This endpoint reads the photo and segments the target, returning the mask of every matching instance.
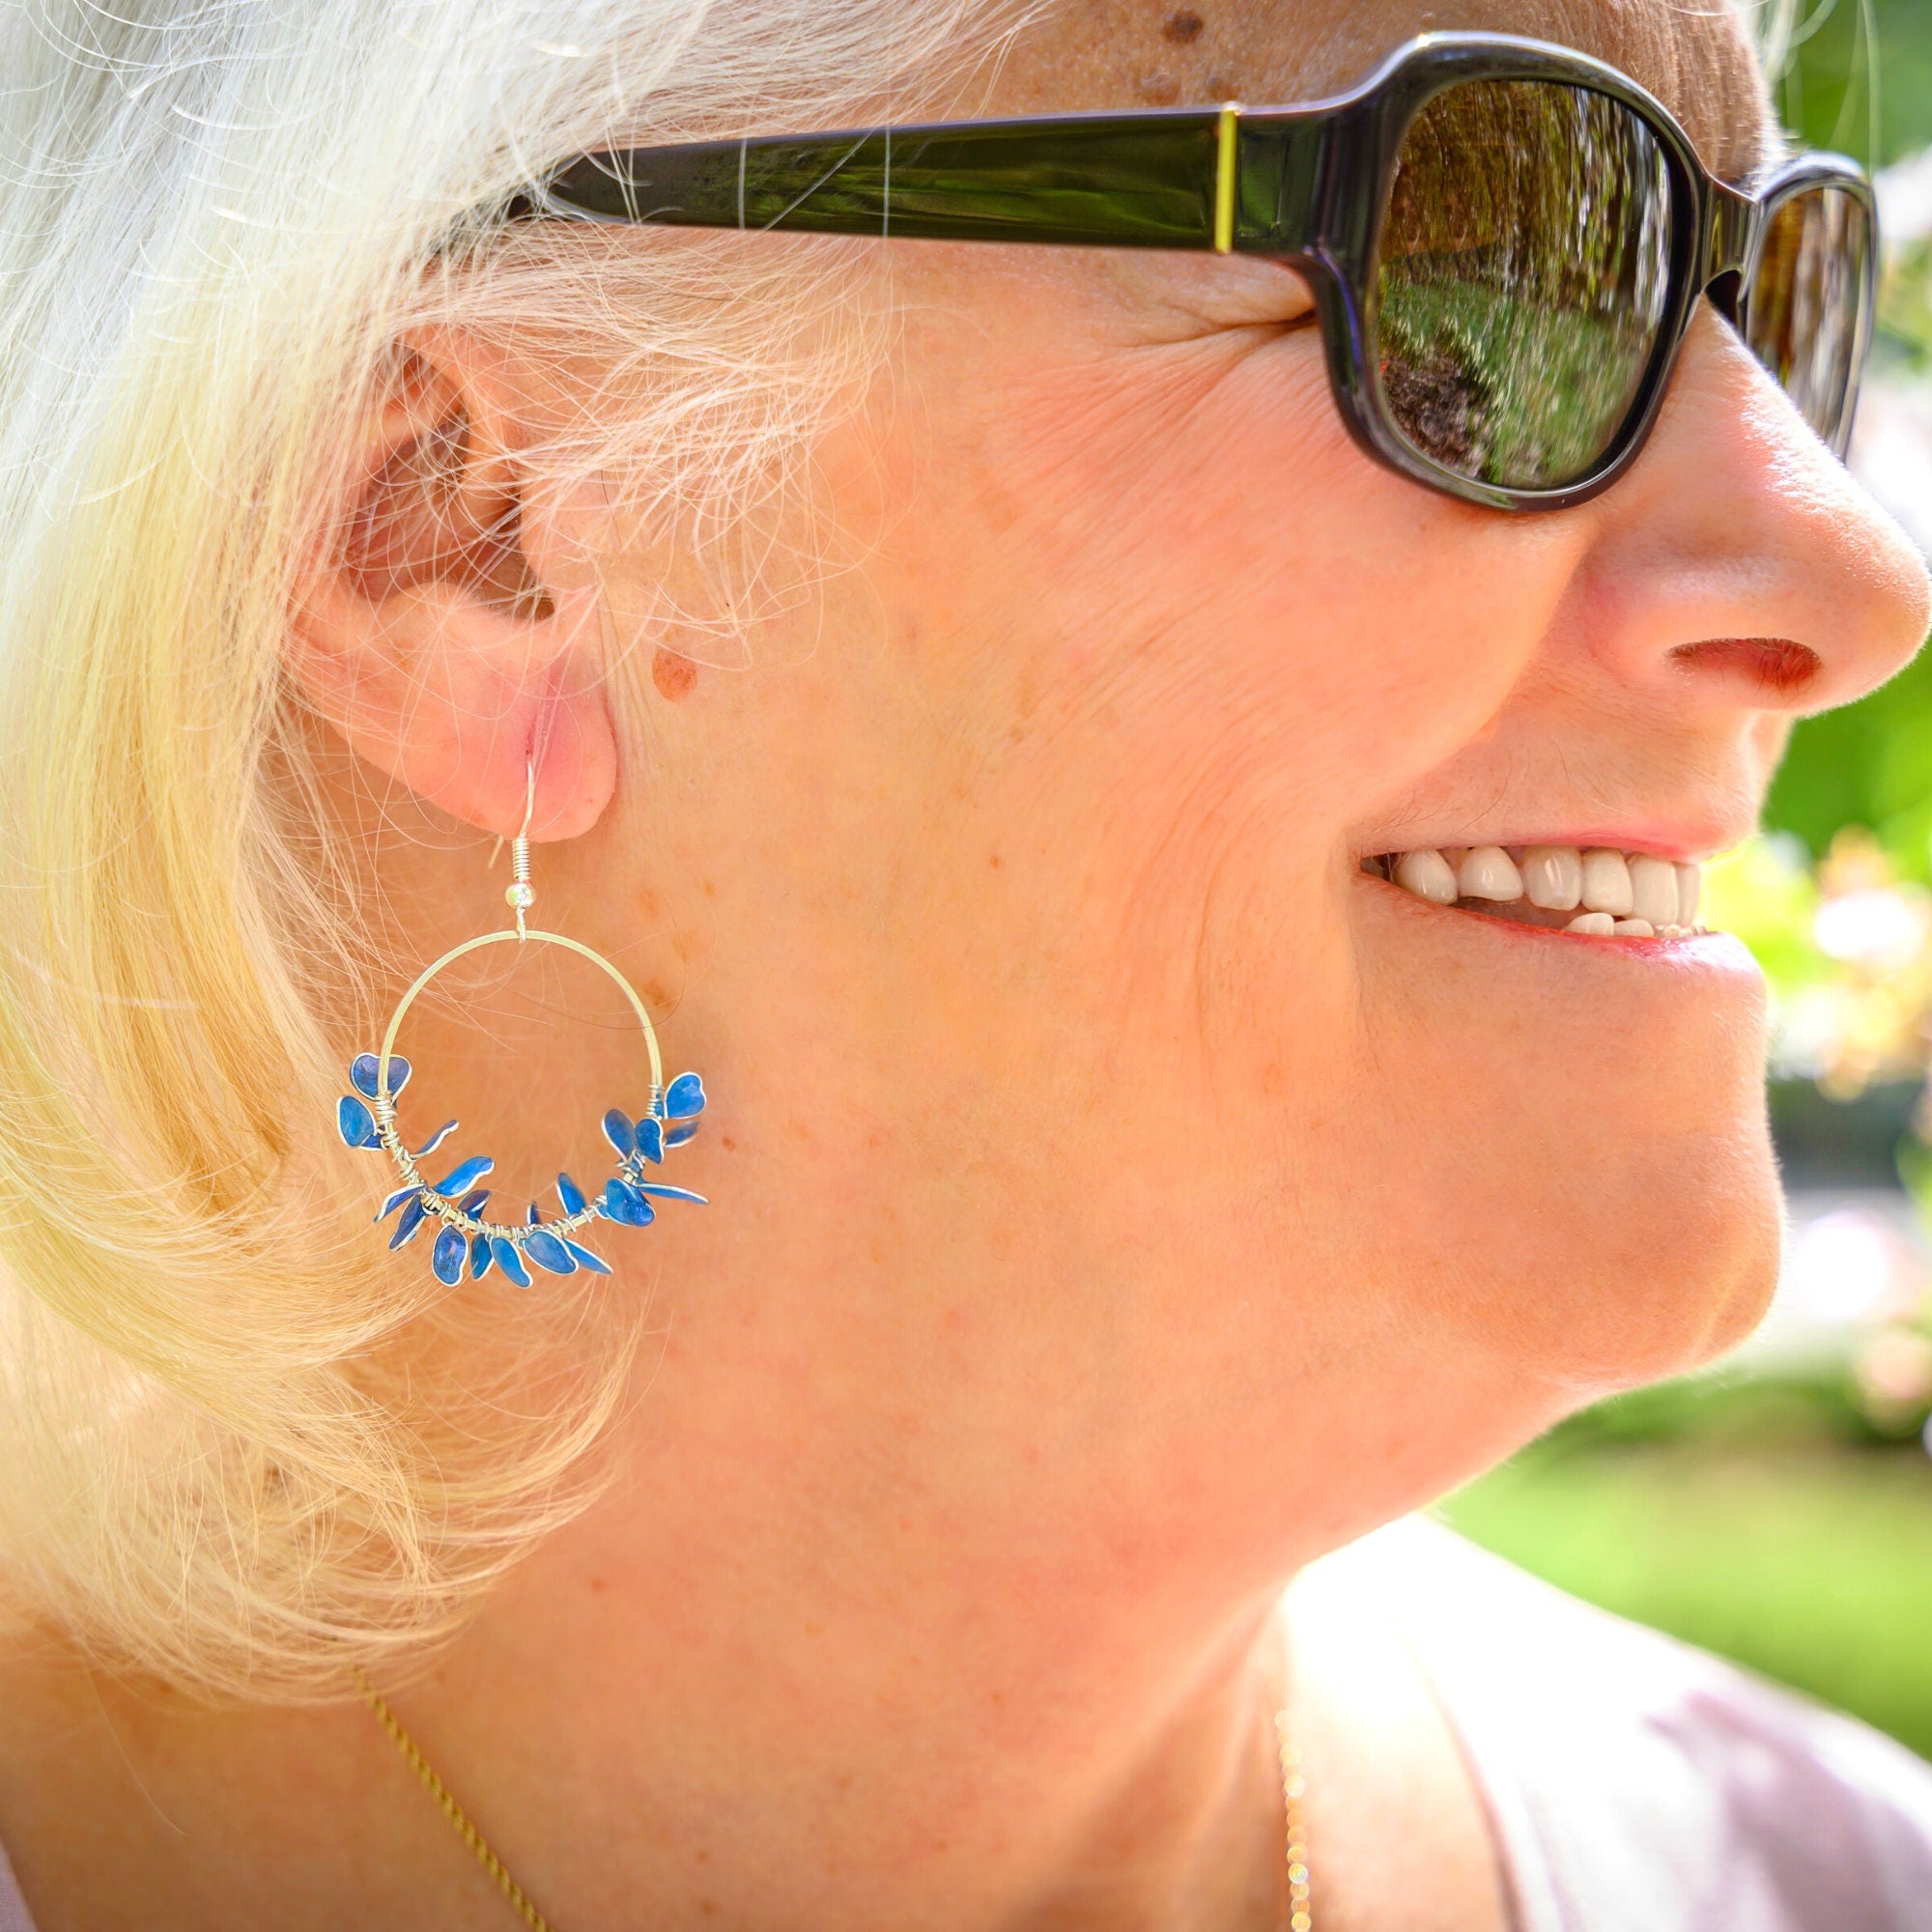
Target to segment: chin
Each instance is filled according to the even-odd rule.
[[[1783,1202],[1768,1144],[1753,1157],[1744,1150],[1731,1150],[1720,1163],[1720,1183],[1705,1190],[1686,1189],[1668,1222],[1674,1236],[1662,1251],[1632,1258],[1609,1276],[1598,1275],[1589,1312],[1573,1306],[1574,1325],[1551,1365],[1587,1397],[1634,1387],[1701,1369],[1737,1348],[1755,1330],[1767,1311],[1778,1281]]]
[[[1494,1292],[1511,1299],[1519,1325],[1510,1340],[1533,1374],[1582,1401],[1701,1369],[1741,1344],[1760,1324],[1777,1283],[1783,1218],[1782,1197],[1753,1064],[1744,1090],[1711,1103],[1705,1121],[1694,1130],[1597,1136],[1580,1186],[1552,1188],[1545,1226],[1524,1231],[1543,1255],[1532,1283],[1496,1281]]]
[[[1435,1302],[1435,1314],[1517,1386],[1563,1406],[1702,1367],[1744,1340],[1761,1320],[1776,1283],[1783,1211],[1764,1096],[1765,997],[1761,975],[1735,940],[1628,952],[1519,933],[1454,913],[1414,918],[1385,891],[1363,908],[1377,941],[1366,980],[1375,1050],[1371,1118],[1407,1125],[1380,1168],[1406,1177],[1400,1199],[1358,1229],[1366,1243],[1409,1251],[1397,1265]]]

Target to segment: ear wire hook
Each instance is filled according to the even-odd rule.
[[[535,896],[530,881],[530,868],[528,832],[534,810],[535,761],[533,754],[526,762],[526,810],[520,831],[512,839],[512,882],[505,892],[505,900],[515,911],[517,935],[520,942],[526,938],[526,915]]]

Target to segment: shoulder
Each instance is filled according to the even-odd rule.
[[[1372,1596],[1399,1624],[1463,1746],[1491,1814],[1527,1932],[1932,1932],[1932,1767],[1866,1726],[1805,1702],[1709,1655],[1579,1603],[1431,1523],[1398,1523],[1327,1560],[1332,1587]]]

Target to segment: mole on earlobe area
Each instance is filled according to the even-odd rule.
[[[688,695],[697,681],[698,669],[696,661],[660,646],[654,653],[652,665],[653,683],[659,694],[668,701],[677,702]]]

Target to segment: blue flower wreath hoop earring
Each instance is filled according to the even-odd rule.
[[[401,1209],[389,1248],[404,1247],[432,1220],[440,1225],[430,1259],[438,1280],[453,1288],[468,1270],[473,1281],[496,1268],[521,1289],[532,1286],[531,1264],[551,1274],[611,1273],[608,1263],[572,1237],[598,1218],[639,1229],[655,1220],[654,1198],[704,1205],[704,1196],[645,1179],[646,1164],[661,1165],[666,1151],[694,1138],[707,1099],[698,1074],[686,1071],[665,1086],[659,1045],[647,1009],[620,971],[593,949],[565,935],[527,927],[526,915],[536,897],[529,879],[528,831],[534,804],[535,763],[527,767],[526,815],[512,843],[513,878],[503,896],[515,913],[515,928],[480,934],[452,948],[420,972],[392,1013],[379,1052],[358,1054],[349,1067],[355,1093],[340,1097],[337,1127],[347,1146],[386,1151],[404,1179],[375,1217],[379,1224]],[[562,1211],[547,1221],[534,1202],[521,1225],[481,1218],[491,1191],[475,1184],[494,1169],[493,1157],[479,1154],[463,1159],[439,1180],[426,1181],[418,1166],[459,1128],[449,1120],[412,1152],[401,1138],[394,1103],[411,1076],[411,1063],[392,1051],[403,1020],[416,998],[445,968],[473,952],[506,943],[541,943],[564,948],[598,966],[623,992],[644,1034],[652,1080],[649,1102],[637,1119],[614,1107],[604,1115],[603,1131],[617,1154],[617,1169],[593,1202],[566,1173],[559,1173],[555,1188]]]

